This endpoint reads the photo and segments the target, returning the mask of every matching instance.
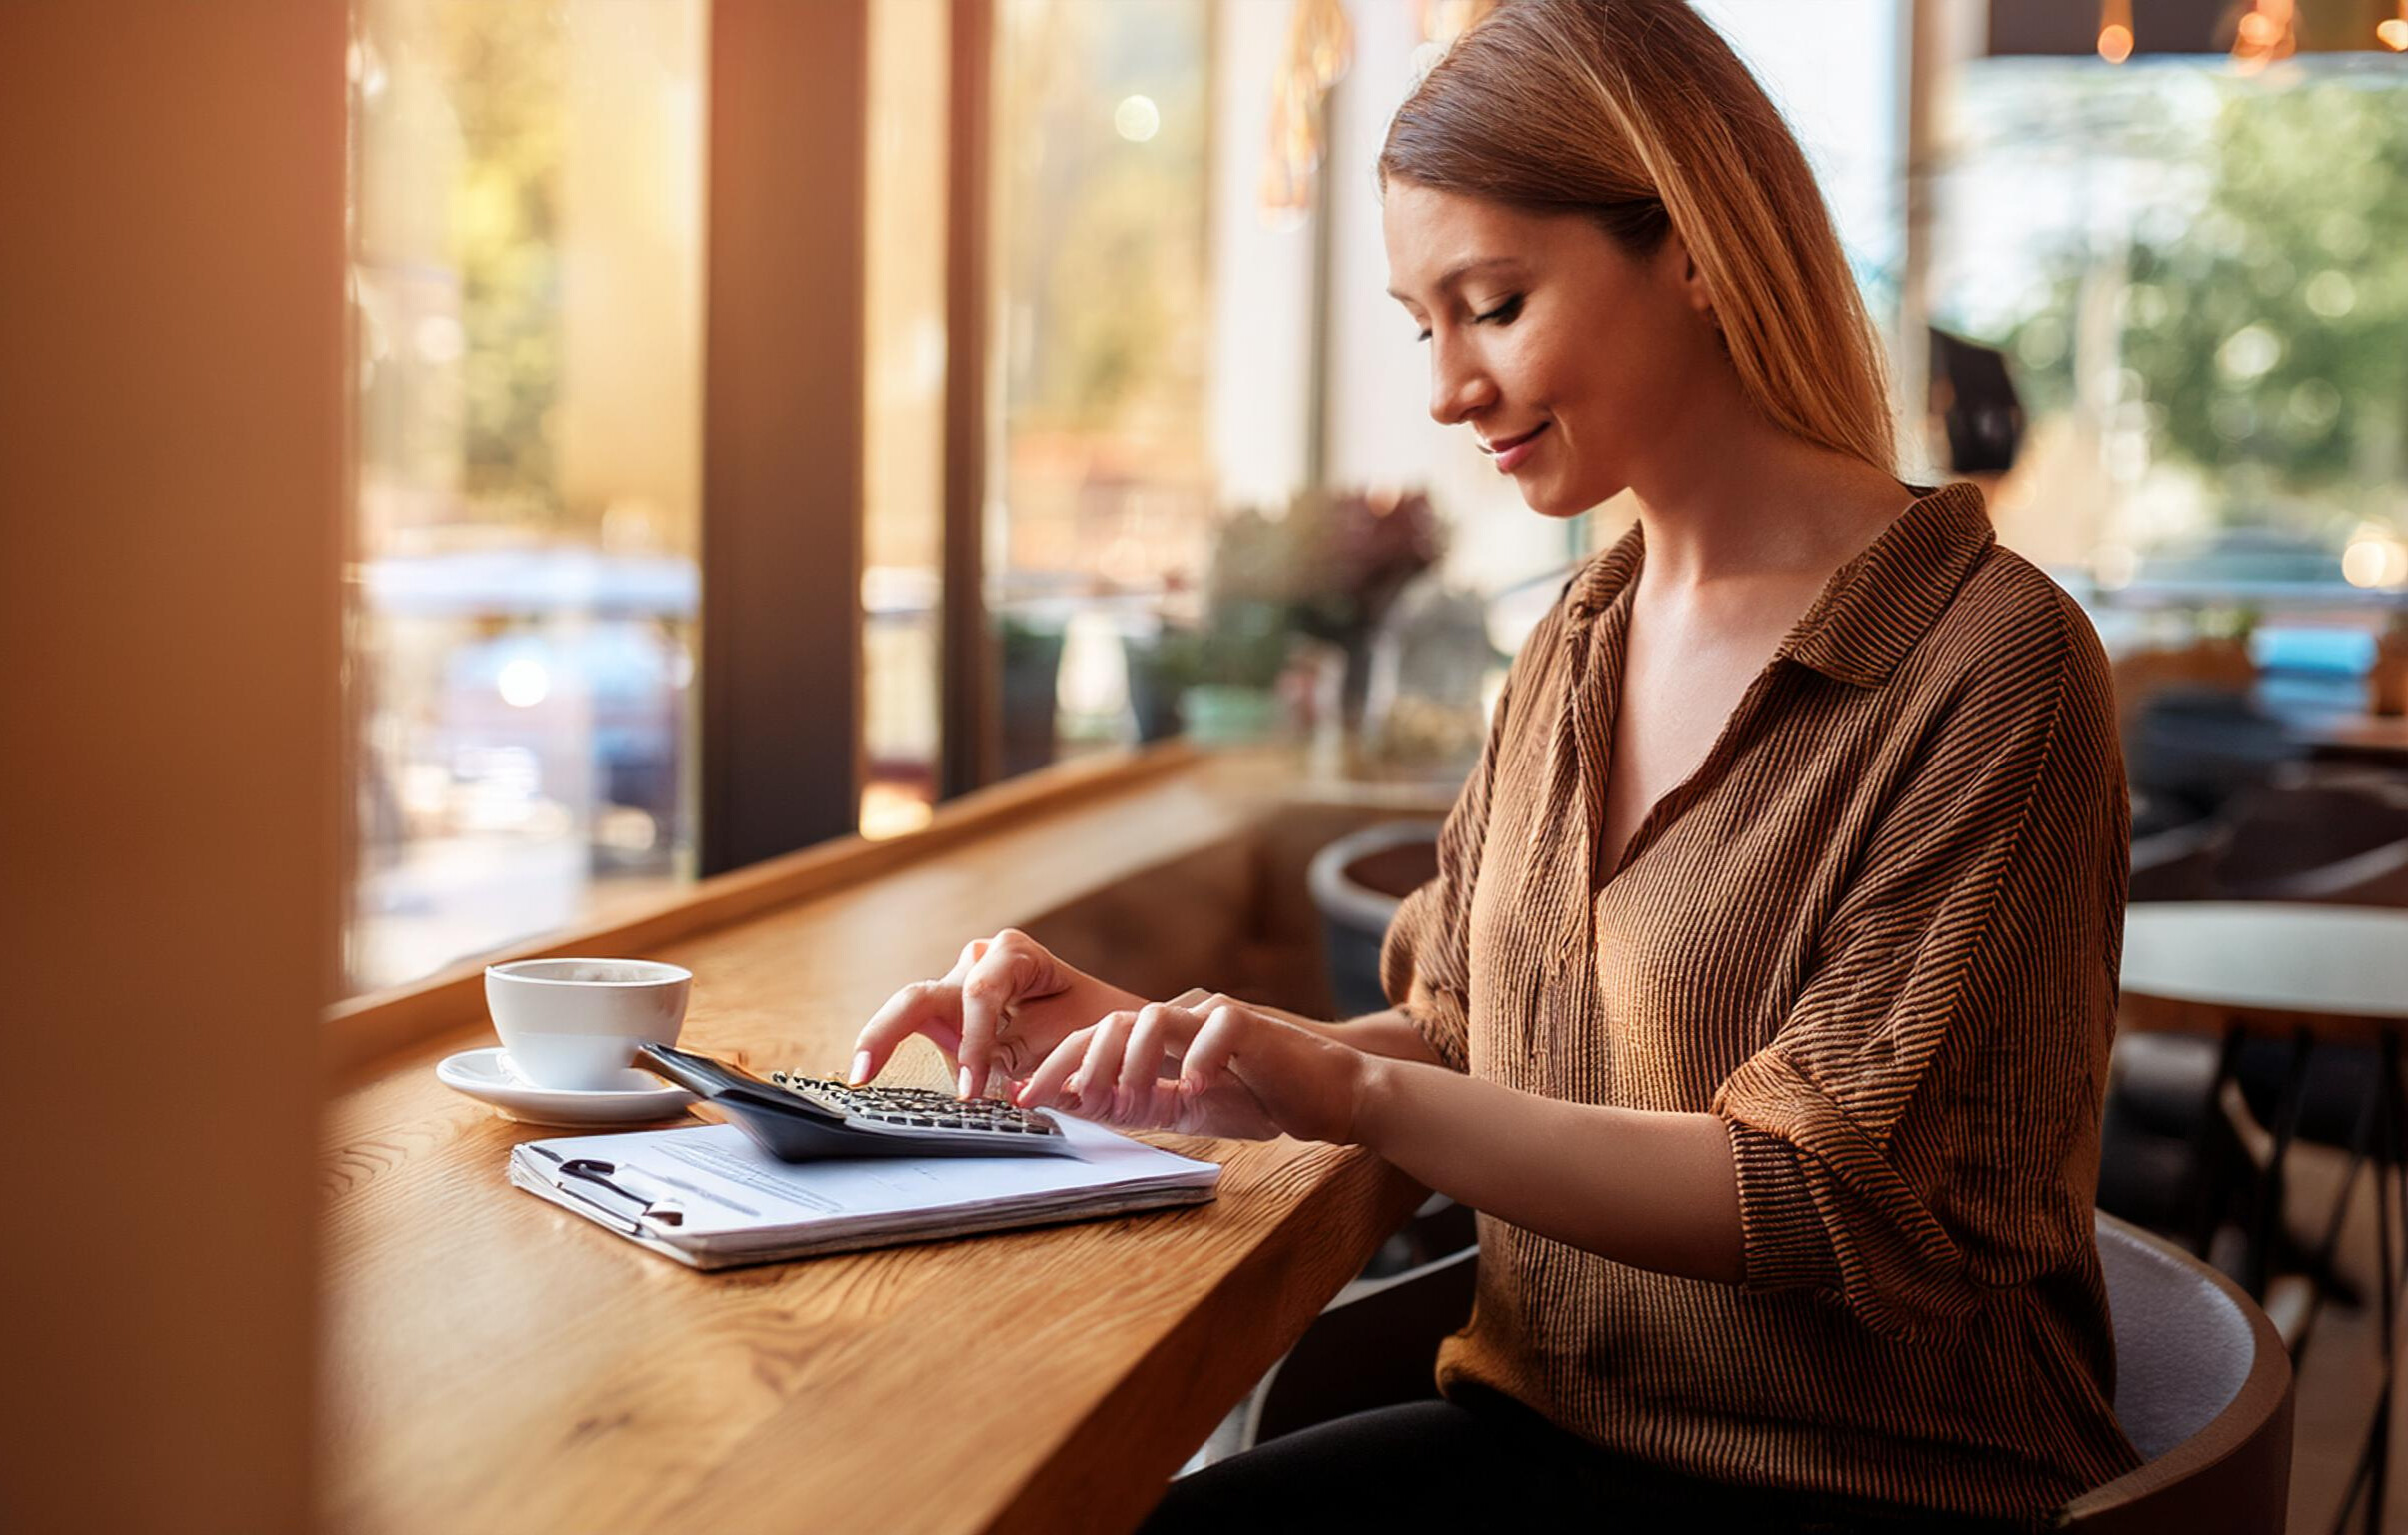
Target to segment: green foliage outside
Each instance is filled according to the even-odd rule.
[[[2263,522],[2268,498],[2297,494],[2370,515],[2389,508],[2361,498],[2374,487],[2396,487],[2408,439],[2408,87],[2397,75],[2366,72],[2277,82],[2228,76],[2215,81],[2221,100],[2206,144],[2178,143],[2168,124],[2128,102],[2121,122],[2126,148],[2161,155],[2169,177],[2195,166],[2207,177],[2203,206],[2185,228],[2142,228],[2129,253],[2120,327],[2121,362],[2141,378],[2155,455],[2205,469],[2220,493],[2216,512],[2227,523]],[[2064,407],[2073,391],[2070,332],[2087,259],[2070,251],[2053,285],[2053,300],[2017,326],[2010,340],[2030,407]]]
[[[2257,461],[2304,489],[2395,463],[2408,414],[2408,92],[2333,81],[2267,96],[2234,95],[2219,116],[2213,151],[2219,171],[2207,213],[2188,241],[2136,250],[2125,343],[2128,358],[2165,406],[2163,446],[2205,467]]]
[[[1009,400],[1018,428],[1159,438],[1201,415],[1208,337],[1204,212],[1205,72],[1195,65],[1208,48],[1206,14],[1197,0],[1118,0],[1109,5],[1010,0],[998,17],[1007,30],[998,100],[999,203],[996,224],[1005,290],[1027,305],[1026,315],[1010,321],[1024,341],[1008,344]],[[1145,93],[1160,109],[1155,137],[1133,142],[1117,134],[1112,118],[1121,93]]]
[[[464,400],[463,489],[473,500],[509,503],[532,521],[560,514],[555,439],[551,422],[563,365],[559,232],[565,46],[563,13],[557,4],[450,0],[434,12],[465,157],[452,193],[451,254],[462,283],[462,327],[473,342],[462,358]]]

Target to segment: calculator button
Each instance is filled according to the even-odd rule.
[[[963,1100],[949,1093],[923,1088],[856,1088],[837,1080],[781,1071],[770,1073],[770,1081],[801,1098],[842,1115],[864,1131],[933,1131],[943,1136],[975,1142],[1005,1136],[1061,1137],[1060,1128],[1048,1119],[1002,1099],[986,1098]]]

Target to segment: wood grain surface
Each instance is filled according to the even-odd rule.
[[[482,1018],[462,1017],[458,1030],[367,1073],[331,1107],[324,1148],[326,1523],[347,1531],[1042,1531],[1127,1530],[1149,1509],[1167,1477],[1409,1211],[1420,1191],[1362,1152],[1295,1143],[1161,1142],[1224,1164],[1217,1201],[1192,1209],[708,1274],[690,1271],[510,1187],[503,1168],[513,1142],[563,1132],[513,1124],[440,1086],[431,1068],[447,1052],[492,1042]],[[643,952],[692,967],[697,977],[683,1043],[755,1065],[841,1071],[860,1022],[899,984],[944,972],[965,940],[1068,911],[1130,953],[1108,977],[1133,985],[1159,941],[1195,984],[1211,957],[1174,939],[1199,930],[1192,871],[1225,867],[1227,847],[1255,845],[1280,805],[1257,775],[1206,762],[1109,795],[1051,808],[882,875]],[[940,1086],[942,1059],[919,1041],[902,1051],[888,1080]],[[1201,883],[1222,904],[1249,883],[1225,871]],[[1099,891],[1128,893],[1100,923]]]

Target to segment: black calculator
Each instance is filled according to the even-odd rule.
[[[778,1159],[791,1162],[858,1157],[1077,1155],[1061,1128],[1050,1115],[991,1098],[961,1099],[929,1089],[855,1087],[833,1080],[774,1070],[766,1080],[723,1060],[663,1045],[642,1045],[636,1063],[707,1100]]]

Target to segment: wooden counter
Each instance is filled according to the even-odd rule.
[[[491,1040],[479,1010],[447,1034],[368,1068],[330,1110],[325,1149],[325,1505],[331,1527],[374,1532],[579,1531],[1120,1531],[1142,1518],[1167,1478],[1408,1212],[1420,1191],[1367,1153],[1293,1142],[1161,1141],[1225,1165],[1216,1202],[1194,1209],[704,1275],[682,1268],[509,1186],[504,1163],[514,1141],[562,1133],[509,1123],[435,1081],[438,1058]],[[944,972],[966,939],[1018,924],[1137,989],[1220,982],[1269,866],[1290,864],[1296,824],[1343,829],[1344,807],[1297,810],[1277,774],[1206,760],[1055,805],[850,884],[643,952],[696,972],[684,1043],[753,1063],[841,1071],[860,1022],[900,983]],[[939,1086],[941,1058],[914,1041],[889,1079]]]

